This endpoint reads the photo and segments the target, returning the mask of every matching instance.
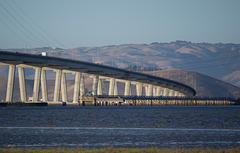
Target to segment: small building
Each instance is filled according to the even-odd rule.
[[[47,56],[47,52],[42,52],[42,56]]]

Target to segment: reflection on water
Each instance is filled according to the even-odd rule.
[[[120,147],[136,147],[140,148],[151,147],[166,147],[173,148],[177,147],[192,148],[200,147],[221,148],[235,147],[240,145],[240,107],[236,106],[217,107],[213,106],[209,107],[185,107],[163,106],[161,107],[48,107],[0,108],[0,147],[3,148],[15,147],[20,148],[35,148],[58,147],[76,147],[99,148],[107,146]]]

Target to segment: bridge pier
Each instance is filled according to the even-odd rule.
[[[80,83],[81,75],[83,75],[79,72],[76,72],[75,75],[74,91],[73,96],[73,103],[78,103],[79,99],[80,89]]]
[[[114,95],[114,91],[115,87],[114,88],[115,84],[115,79],[114,78],[110,78],[109,87],[109,91],[108,95],[111,96],[113,96]]]
[[[54,95],[54,99],[53,100],[54,102],[58,102],[59,101],[59,97],[61,82],[62,74],[62,70],[55,70],[56,74],[55,82]]]
[[[102,95],[102,82],[99,76],[97,91],[97,95]]]
[[[143,83],[138,83],[136,84],[137,96],[142,96],[143,90]]]
[[[116,80],[115,79],[114,92],[114,96],[117,96],[118,94],[118,84]]]
[[[161,94],[161,87],[157,86],[156,92],[156,96],[160,96]]]
[[[97,91],[98,83],[99,76],[98,75],[94,75],[92,76],[93,80],[92,91],[92,95],[97,95]]]
[[[22,102],[26,102],[27,98],[26,100],[26,94],[25,79],[24,68],[20,66],[18,67],[19,81],[20,94],[20,98]]]
[[[143,91],[143,87],[145,87],[146,96],[161,96],[159,95],[166,96],[186,96],[180,91],[176,91],[172,89],[167,88],[158,86],[154,86],[151,84],[145,84],[138,82],[133,82],[136,86],[136,92],[137,96],[142,96]],[[33,101],[37,103],[39,96],[39,88],[41,83],[42,96],[42,100],[46,102],[48,101],[47,93],[46,70],[47,68],[33,67],[35,70],[34,82],[33,91]],[[67,102],[68,98],[67,98],[66,75],[66,71],[59,69],[53,69],[56,73],[54,92],[54,97],[53,101],[58,103],[60,96],[60,90],[62,94],[62,102]],[[79,103],[79,96],[80,94],[80,103],[82,95],[84,95],[85,91],[84,74],[81,72],[73,72],[75,75],[75,79],[73,99],[73,103]],[[15,72],[16,65],[9,65],[8,87],[7,88],[6,101],[12,101],[13,88]],[[19,81],[21,101],[27,101],[26,96],[25,78],[24,71],[24,67],[21,65],[17,66],[19,73]],[[92,78],[93,79],[92,92],[93,95],[102,95],[102,89],[101,78],[97,75],[93,75]],[[109,78],[110,83],[109,84],[109,96],[118,96],[118,90],[117,79],[113,78]],[[125,84],[124,96],[131,96],[131,81],[123,81]],[[138,105],[138,101],[135,101],[135,104]],[[147,102],[149,106],[149,101],[147,101]],[[112,104],[111,102],[107,104]],[[98,104],[101,105],[103,104]]]
[[[41,86],[42,96],[42,100],[43,102],[47,102],[48,100],[47,86],[46,77],[46,71],[43,67],[42,69],[41,74]]]
[[[12,64],[10,66],[9,64],[9,69],[8,78],[7,87],[6,98],[6,102],[9,102],[13,100],[13,92],[14,84],[15,76],[15,72],[16,66]]]
[[[68,98],[67,91],[66,76],[66,74],[63,70],[62,72],[61,83],[61,88],[62,98],[62,102],[67,102]]]
[[[144,85],[145,92],[145,96],[148,96],[148,86],[146,85]]]
[[[147,92],[147,96],[151,96],[149,97],[153,96],[153,85],[151,84],[149,84],[147,88],[148,89]]]
[[[177,91],[175,91],[175,95],[173,96],[178,97],[179,96],[179,92]]]
[[[164,87],[163,89],[162,87],[162,95],[166,97],[169,96],[169,90],[168,89]]]
[[[175,91],[172,89],[170,89],[169,94],[170,98],[171,97],[175,96]]]
[[[156,94],[156,88],[157,87],[153,86],[153,95],[155,98]]]
[[[125,87],[124,96],[131,96],[131,82],[130,81],[126,81],[125,83]]]
[[[33,102],[37,102],[39,98],[39,92],[40,84],[41,72],[41,68],[37,67],[33,68],[35,69],[34,84],[33,89]]]
[[[85,86],[84,75],[82,75],[84,74],[80,75],[80,105],[82,105],[82,97],[85,93]]]

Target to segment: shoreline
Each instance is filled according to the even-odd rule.
[[[195,153],[202,153],[200,152],[209,153],[233,153],[240,152],[240,146],[237,146],[239,147],[225,149],[221,149],[201,148],[187,148],[189,149],[182,148],[177,148],[173,149],[167,148],[142,148],[144,149],[136,148],[117,148],[109,147],[97,149],[76,148],[59,148],[39,149],[19,149],[15,148],[5,149],[0,149],[0,153],[33,153],[31,152],[40,153],[46,153],[50,152],[61,153],[65,152],[70,153],[74,153],[78,152],[85,153],[128,153],[173,153],[190,153],[188,152]]]
[[[177,103],[165,104],[157,104],[159,105],[151,104],[143,104],[139,105],[127,104],[109,105],[102,105],[90,104],[80,105],[79,103],[63,102],[0,102],[0,107],[37,107],[42,106],[40,107],[63,106],[67,106],[84,107],[88,106],[95,107],[107,107],[112,106],[116,107],[133,106],[239,106],[240,104],[240,103],[228,104],[193,104],[181,104]]]

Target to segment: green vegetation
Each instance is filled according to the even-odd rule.
[[[128,66],[124,68],[124,69],[132,71],[140,71],[138,72],[147,71],[154,71],[161,70],[161,69],[155,66],[156,67],[150,67],[142,66],[132,65],[128,65]]]
[[[75,148],[69,149],[71,148],[62,148],[42,149],[13,149],[15,148],[7,149],[0,149],[0,153],[239,153],[240,151],[240,147],[222,150],[218,149],[170,149],[150,148],[143,149],[133,148],[120,148],[106,147],[108,148],[96,149],[91,149]]]

